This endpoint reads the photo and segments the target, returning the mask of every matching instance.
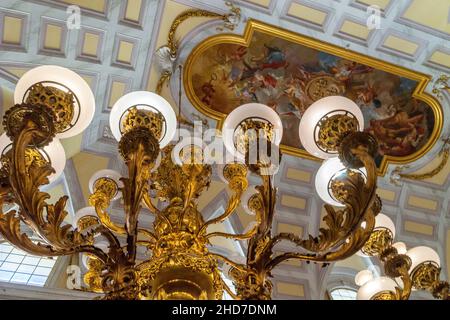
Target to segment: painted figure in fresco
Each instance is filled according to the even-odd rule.
[[[214,85],[211,83],[216,80],[217,80],[217,76],[216,74],[212,74],[209,82],[203,84],[201,88],[202,91],[204,95],[201,101],[207,105],[210,105],[212,100],[212,98],[216,91],[215,92]]]
[[[367,84],[363,89],[359,91],[357,95],[357,99],[366,105],[373,103],[380,106],[381,102],[375,98],[379,97],[375,88],[372,84]]]
[[[353,62],[346,61],[341,63],[334,67],[330,68],[330,73],[334,75],[334,77],[348,88],[350,87],[354,76],[369,73],[373,71],[373,68]]]
[[[393,116],[382,120],[370,120],[370,128],[367,130],[378,139],[380,146],[380,152],[382,155],[403,156],[410,154],[414,152],[424,136],[425,130],[422,124],[424,117],[424,113],[419,113],[410,117],[405,111],[400,111]]]
[[[306,82],[299,78],[291,76],[291,77],[287,83],[283,92],[289,99],[291,104],[297,112],[296,111],[295,115],[300,118],[299,113],[303,114],[306,110],[308,105],[308,98],[305,90],[306,88]]]
[[[272,47],[266,44],[263,45],[266,49],[266,54],[264,60],[261,65],[260,67],[262,70],[267,69],[276,69],[284,67],[288,66],[287,65],[286,57],[283,51],[276,47]]]

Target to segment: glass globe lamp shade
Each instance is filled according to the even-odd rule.
[[[396,282],[392,279],[387,277],[379,277],[371,280],[365,283],[358,291],[357,296],[357,300],[370,300],[375,297],[378,293],[389,291],[395,293],[396,291],[395,289],[397,286]]]
[[[245,155],[238,150],[235,144],[235,132],[239,127],[242,122],[249,119],[253,119],[257,121],[269,122],[273,127],[273,131],[274,135],[272,143],[278,146],[281,142],[283,131],[283,126],[280,118],[276,111],[263,104],[255,103],[248,103],[240,106],[232,111],[225,119],[222,130],[223,142],[228,152],[241,161],[245,161]]]
[[[424,246],[418,246],[420,247],[415,247],[407,251],[406,254],[407,255],[411,258],[411,267],[409,271],[411,272],[419,265],[426,262],[431,262],[435,263],[439,268],[440,266],[440,258],[436,251],[428,247]]]
[[[391,219],[386,215],[382,214],[378,214],[375,219],[375,224],[374,229],[378,229],[382,228],[389,229],[392,233],[394,239],[396,234],[395,225]]]
[[[89,216],[97,217],[97,215],[94,207],[90,206],[79,209],[77,212],[76,212],[72,221],[72,224],[75,228],[77,225],[79,220],[84,217]]]
[[[373,280],[374,276],[371,270],[367,270],[367,269],[359,272],[355,277],[355,284],[361,287],[362,286],[366,284],[368,282],[372,280]]]
[[[172,140],[176,133],[177,119],[174,111],[169,102],[162,97],[154,93],[146,91],[135,91],[122,96],[114,105],[110,114],[110,127],[113,135],[117,141],[120,141],[123,131],[122,126],[123,126],[122,122],[128,112],[131,108],[135,107],[139,110],[143,110],[153,112],[157,112],[161,114],[164,120],[162,134],[159,140],[160,147],[163,148]]]
[[[401,242],[397,242],[396,244],[395,242],[392,246],[397,249],[398,254],[406,254],[407,252],[407,248],[405,243]]]
[[[339,207],[343,207],[345,205],[335,199],[330,188],[331,188],[331,183],[333,179],[338,177],[346,172],[346,168],[339,159],[340,158],[336,157],[325,160],[317,172],[315,180],[316,191],[320,198],[325,202],[333,206]],[[353,170],[361,173],[365,177],[368,175],[364,167],[358,170]]]
[[[65,167],[66,159],[65,151],[59,139],[54,138],[51,143],[43,148],[38,149],[40,153],[45,160],[49,161],[55,172],[49,176],[49,183],[53,182],[59,178],[63,172]],[[12,143],[9,137],[5,133],[0,136],[0,147],[1,155],[3,155],[11,149]]]
[[[50,65],[45,65],[34,68],[25,73],[19,80],[16,86],[14,94],[14,100],[15,104],[20,104],[26,101],[29,91],[32,86],[40,83],[45,86],[49,86],[54,87],[65,92],[72,92],[74,96],[74,112],[72,120],[69,127],[62,132],[58,133],[57,136],[60,139],[68,138],[79,134],[85,130],[91,122],[94,116],[95,110],[95,98],[89,86],[83,78],[76,73],[66,68]]]
[[[389,229],[392,233],[394,239],[396,234],[395,225],[391,219],[386,215],[380,213],[376,216],[375,221],[374,230],[378,228],[384,228]],[[369,257],[369,256],[365,254],[360,250],[355,254],[361,257]],[[400,242],[396,244],[401,250],[402,248],[402,244],[405,245]],[[404,252],[406,252],[406,245],[405,247]],[[400,251],[399,254],[403,254]],[[365,221],[364,224],[365,226]]]
[[[311,155],[323,159],[331,158],[336,156],[337,152],[328,152],[319,147],[317,143],[318,139],[318,127],[322,119],[328,116],[350,114],[357,120],[359,129],[361,132],[364,128],[364,119],[361,110],[356,103],[349,99],[341,96],[330,96],[321,99],[309,106],[302,116],[299,127],[299,134],[302,145]]]
[[[121,175],[117,172],[113,170],[108,169],[104,169],[104,170],[97,171],[90,179],[88,184],[90,192],[93,193],[94,191],[95,182],[99,179],[102,178],[108,178],[114,181],[116,184],[118,188],[123,188],[123,184],[121,180],[120,182]],[[121,198],[122,194],[121,194],[120,190],[118,190],[116,194],[111,200],[113,201],[118,199]]]

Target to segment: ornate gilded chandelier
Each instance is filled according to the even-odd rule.
[[[90,208],[78,212],[74,226],[65,223],[67,195],[52,204],[47,203],[49,195],[39,189],[57,178],[64,168],[64,152],[59,140],[79,134],[90,124],[95,110],[95,98],[85,81],[72,71],[57,66],[42,66],[29,71],[18,82],[14,96],[16,104],[7,111],[2,122],[6,132],[1,138],[1,196],[0,231],[4,238],[21,249],[35,255],[58,256],[83,253],[87,259],[88,270],[83,279],[90,291],[96,292],[104,299],[221,299],[225,291],[235,299],[250,300],[269,300],[272,292],[271,271],[289,258],[326,265],[359,254],[378,256],[384,264],[386,277],[375,278],[365,270],[357,276],[357,282],[362,286],[358,295],[360,299],[408,299],[413,288],[430,290],[436,298],[448,299],[449,283],[440,281],[439,256],[429,248],[419,247],[408,251],[400,244],[393,243],[396,228],[387,217],[381,214],[381,202],[376,193],[377,174],[374,159],[378,147],[375,138],[363,131],[363,116],[357,105],[345,97],[326,97],[311,105],[302,116],[299,132],[303,147],[314,156],[326,159],[316,176],[316,187],[319,195],[326,203],[325,226],[319,230],[319,235],[302,239],[291,233],[274,234],[272,230],[277,191],[274,181],[279,154],[278,147],[283,133],[281,121],[277,113],[265,105],[253,103],[241,106],[228,115],[222,133],[223,143],[233,159],[221,166],[221,174],[232,193],[224,212],[215,218],[205,221],[197,206],[198,200],[211,181],[212,165],[202,139],[193,138],[182,146],[173,142],[176,134],[177,117],[169,103],[157,94],[142,91],[129,93],[118,100],[111,112],[110,125],[114,137],[119,141],[118,150],[128,169],[128,177],[111,170],[102,170],[93,176],[90,183]],[[229,218],[240,204],[255,218],[252,228],[242,234],[209,232],[207,228]],[[221,237],[248,241],[246,263],[239,263],[210,250],[210,238]],[[113,222],[107,211],[111,203],[119,198],[123,200],[124,226]],[[140,211],[145,206],[155,217],[152,230],[139,227]],[[296,244],[297,251],[277,254],[273,248],[282,240]],[[258,175],[261,185],[248,189],[248,174]],[[144,261],[137,261],[138,247],[145,247],[149,253]],[[229,288],[222,278],[222,272],[228,273],[236,290]],[[25,226],[31,229],[37,241],[23,231]],[[155,206],[155,199],[164,204]]]

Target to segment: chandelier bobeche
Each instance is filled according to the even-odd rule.
[[[274,234],[272,230],[277,190],[274,184],[279,146],[283,132],[281,120],[275,111],[264,105],[254,103],[241,106],[230,113],[224,123],[223,144],[235,160],[218,167],[232,194],[223,213],[206,221],[197,207],[198,200],[210,184],[212,171],[201,139],[196,138],[183,149],[173,142],[176,133],[177,117],[169,103],[157,94],[143,91],[129,93],[118,100],[111,111],[110,128],[118,142],[118,150],[128,169],[128,176],[124,177],[112,170],[100,170],[89,181],[91,207],[77,211],[74,226],[65,223],[67,196],[63,197],[54,204],[47,203],[49,195],[39,189],[58,178],[64,169],[65,155],[59,139],[69,138],[85,130],[95,114],[95,99],[86,82],[74,72],[57,66],[42,66],[29,71],[19,80],[14,94],[15,104],[6,112],[3,123],[6,132],[1,138],[1,194],[2,208],[13,208],[0,213],[0,231],[4,238],[21,249],[36,255],[57,256],[81,253],[88,269],[84,277],[87,289],[98,293],[102,299],[221,299],[225,291],[235,299],[270,299],[272,294],[271,271],[284,261],[294,259],[323,264],[327,264],[359,254],[379,257],[385,266],[385,276],[376,278],[367,269],[358,274],[356,281],[361,287],[358,293],[359,299],[408,299],[413,288],[429,290],[436,298],[448,299],[449,284],[439,280],[440,266],[439,256],[430,248],[419,247],[408,250],[402,243],[394,243],[395,227],[391,220],[381,213],[381,201],[376,195],[376,167],[373,158],[377,151],[377,141],[363,130],[363,116],[357,105],[345,97],[326,97],[310,106],[301,119],[299,133],[304,148],[313,155],[326,160],[317,173],[316,182],[317,193],[326,203],[325,227],[319,230],[319,235],[302,239],[291,233]],[[211,251],[210,238],[221,237],[249,241],[246,262],[240,263]],[[242,235],[208,231],[208,227],[221,222],[231,216],[239,205],[254,216],[254,223]],[[112,221],[107,211],[111,202],[122,198],[125,223],[120,225]],[[146,207],[155,217],[152,230],[139,227],[141,207]],[[274,248],[280,241],[290,241],[299,249],[295,252],[277,253]],[[150,253],[144,261],[137,261],[137,247],[145,247]],[[258,186],[248,186],[248,174],[258,175],[262,184]],[[227,273],[236,289],[232,291],[223,280],[222,273]],[[31,229],[35,238],[24,233],[24,225]],[[165,205],[156,207],[155,198]]]

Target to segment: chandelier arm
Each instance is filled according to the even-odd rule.
[[[229,259],[222,255],[215,253],[210,252],[210,255],[228,264],[234,268],[244,272],[247,271],[247,270],[244,265],[239,264]]]
[[[270,230],[272,227],[273,218],[275,213],[276,193],[276,188],[272,187],[273,176],[267,175],[260,175],[263,182],[263,185],[257,188],[262,196],[263,204],[263,212],[259,212],[264,215],[261,222],[261,227],[266,231]]]
[[[215,218],[209,220],[203,224],[198,233],[199,234],[203,234],[203,232],[206,232],[207,227],[213,224],[219,223],[223,221],[233,214],[240,203],[241,202],[241,198],[248,185],[247,173],[248,171],[247,167],[241,164],[227,164],[223,170],[224,175],[229,187],[232,192],[232,196],[228,199],[227,207],[224,212],[224,213]]]
[[[158,216],[161,214],[161,211],[152,203],[151,198],[149,193],[143,195],[143,202],[146,207],[154,214]]]
[[[154,243],[158,240],[157,239],[156,235],[148,230],[140,228],[139,230],[138,228],[138,234],[146,237],[152,241],[152,243]]]
[[[100,221],[102,225],[114,233],[122,235],[126,235],[127,233],[124,227],[122,227],[119,225],[111,221],[110,216],[102,207],[100,204],[95,204],[95,209]],[[141,235],[145,236],[146,238],[151,239],[154,243],[156,240],[156,236],[151,232],[147,230],[141,228],[139,229],[138,230],[138,234]]]
[[[413,279],[409,272],[411,268],[412,262],[411,258],[408,255],[399,253],[396,247],[393,246],[394,240],[394,235],[390,229],[383,227],[378,227],[372,234],[361,250],[365,254],[378,258],[384,266],[384,274],[396,282],[395,292],[381,292],[373,298],[378,300],[382,299],[389,300],[408,300],[411,294],[413,283]],[[398,285],[397,277],[401,279],[403,286]]]
[[[150,195],[147,193],[143,195],[143,201],[146,207],[158,218],[164,220],[167,224],[168,226],[172,227],[172,226],[168,218],[152,203]]]
[[[340,191],[344,191],[342,201],[347,205],[344,210],[335,211],[331,206],[325,206],[328,213],[324,220],[328,227],[320,229],[320,236],[317,238],[311,236],[306,240],[302,240],[297,236],[290,234],[283,234],[275,236],[265,250],[272,252],[274,245],[279,241],[284,240],[288,240],[305,249],[307,253],[287,253],[277,256],[269,261],[266,266],[269,271],[285,260],[290,259],[296,259],[322,263],[327,263],[344,259],[352,255],[362,248],[364,244],[369,238],[373,230],[375,222],[375,217],[381,210],[381,203],[379,199],[376,195],[376,167],[373,158],[364,146],[358,145],[350,150],[353,155],[364,164],[367,172],[367,178],[365,183],[360,175],[356,174],[348,174],[348,177],[339,185]],[[364,228],[361,226],[364,221],[366,224]]]
[[[126,234],[126,232],[125,228],[118,225],[111,221],[109,214],[105,211],[99,203],[95,203],[94,206],[96,212],[99,219],[100,223],[108,229],[115,233],[122,235]]]
[[[206,221],[200,229],[198,233],[198,234],[202,234],[202,232],[206,232],[207,227],[213,224],[215,224],[219,223],[223,221],[233,214],[240,203],[243,191],[242,189],[240,190],[234,190],[234,193],[230,198],[228,202],[227,207],[223,214],[213,219]]]
[[[137,144],[128,155],[128,161],[126,162],[128,169],[128,178],[122,178],[123,186],[122,191],[126,216],[125,224],[125,228],[127,235],[127,248],[128,258],[130,262],[134,262],[136,258],[136,245],[138,233],[138,219],[144,195],[148,193],[148,182],[151,167],[147,164],[148,156],[144,146],[139,140]]]
[[[367,225],[366,228],[359,227],[349,238],[349,242],[343,241],[345,242],[333,250],[319,254],[315,253],[296,253],[292,252],[279,255],[275,257],[267,264],[267,268],[269,271],[284,261],[290,259],[296,259],[320,263],[327,263],[334,262],[345,259],[355,254],[359,250],[360,250],[370,237],[375,224],[374,216],[369,215],[365,221]]]
[[[336,211],[332,206],[324,205],[328,215],[323,218],[328,228],[320,228],[320,236],[316,238],[310,235],[308,239],[302,240],[297,236],[290,234],[284,234],[276,235],[271,241],[271,249],[277,243],[282,240],[287,240],[308,251],[319,254],[331,249],[342,246],[352,235],[359,227],[364,220],[369,216],[373,217],[379,213],[381,209],[381,202],[376,195],[376,167],[374,161],[365,148],[359,147],[350,150],[358,159],[362,161],[367,172],[367,180],[365,184],[361,176],[353,174],[349,174],[338,186],[338,190],[343,192],[343,201],[346,205],[345,209]],[[355,248],[356,253],[360,248]]]
[[[327,263],[334,262],[345,259],[355,254],[359,250],[360,250],[370,237],[375,224],[375,214],[369,213],[365,221],[366,225],[365,229],[360,226],[348,237],[348,242],[345,241],[334,250],[319,254],[317,253],[298,253],[290,252],[279,255],[273,258],[266,264],[266,268],[269,272],[282,262],[291,259],[295,259],[319,263]]]
[[[139,240],[135,243],[139,246],[143,246],[149,248],[147,249],[151,249],[153,248],[155,243],[154,242],[146,241]]]
[[[225,290],[232,298],[232,299],[237,300],[241,300],[239,296],[232,292],[232,290],[230,288],[225,282],[223,278],[221,278],[222,285]]]
[[[42,256],[61,256],[81,252],[89,253],[95,256],[102,261],[106,262],[109,258],[101,249],[91,245],[83,245],[77,248],[79,250],[56,250],[50,245],[39,242],[35,243],[30,238],[25,232],[21,231],[21,227],[20,225],[21,219],[16,216],[16,211],[12,210],[5,214],[0,211],[0,232],[5,239],[20,249],[31,254]],[[2,204],[0,203],[0,209]]]
[[[396,288],[396,295],[399,301],[400,300],[409,300],[412,290],[412,280],[409,274],[408,269],[404,268],[400,268],[401,279],[403,283],[403,288],[397,287]]]
[[[15,217],[15,210],[2,216],[2,233],[15,244],[25,249],[25,251],[41,255],[64,255],[82,252],[88,252],[106,261],[107,257],[100,249],[92,246],[94,233],[84,235],[70,225],[62,225],[67,214],[65,207],[68,197],[63,195],[55,204],[47,204],[46,200],[50,198],[49,194],[40,191],[38,187],[48,183],[48,177],[54,170],[48,162],[38,164],[34,162],[27,163],[25,155],[26,149],[33,145],[33,141],[47,137],[50,133],[42,131],[39,125],[31,118],[25,118],[20,131],[14,136],[11,153],[9,179],[9,185],[13,194],[16,202],[20,209],[18,213],[20,218]],[[43,251],[41,245],[36,245],[24,234],[20,233],[20,221],[24,221],[38,236],[47,245]],[[22,108],[27,106],[18,106]]]
[[[205,239],[208,239],[212,237],[223,237],[236,240],[244,240],[249,239],[255,236],[259,232],[261,224],[263,223],[262,215],[262,211],[259,209],[256,213],[256,223],[253,227],[253,228],[243,234],[234,234],[219,232],[213,232],[205,235]]]
[[[257,221],[259,222],[256,234],[249,241],[247,253],[247,260],[249,265],[256,266],[260,269],[261,267],[270,256],[270,252],[264,252],[264,250],[270,242],[271,236],[274,212],[274,208],[276,199],[276,190],[272,185],[272,181],[273,177],[269,175],[259,175],[263,183],[261,186],[256,186],[259,196],[255,199],[254,206]],[[264,270],[260,270],[261,272],[265,272]]]
[[[222,237],[230,239],[239,240],[246,240],[253,237],[257,232],[258,226],[255,226],[249,231],[243,234],[235,234],[220,232],[213,232],[205,236],[205,240],[213,237]]]

